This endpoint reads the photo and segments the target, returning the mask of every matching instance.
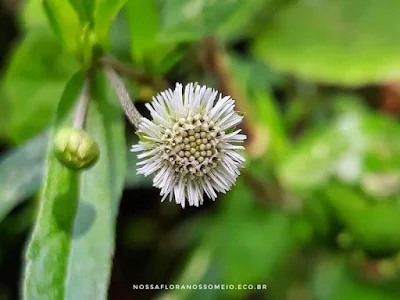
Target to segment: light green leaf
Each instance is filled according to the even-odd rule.
[[[400,295],[400,290],[397,284],[377,285],[362,281],[356,277],[348,266],[344,257],[330,257],[319,263],[313,275],[312,288],[314,299],[323,300],[352,300],[356,299],[371,300],[392,300],[399,299]]]
[[[129,26],[131,41],[131,45],[132,57],[135,62],[142,63],[149,50],[153,50],[157,43],[156,37],[159,30],[159,16],[156,8],[156,4],[154,0],[131,0],[127,2],[125,9],[127,16]]]
[[[8,138],[17,143],[24,141],[35,135],[42,130],[48,125],[54,114],[58,99],[60,98],[66,82],[77,68],[77,65],[73,57],[70,57],[47,28],[38,27],[29,31],[18,46],[10,59],[10,63],[6,71],[6,75],[2,82],[2,91],[4,98],[0,103],[0,110],[4,115],[2,122],[3,129]]]
[[[73,8],[69,2],[64,0],[43,0],[44,8],[51,26],[53,30],[61,41],[66,49],[73,53],[77,53],[79,48],[79,43],[81,35],[81,26],[78,15]]]
[[[160,17],[156,5],[156,0],[132,0],[127,2],[125,9],[127,16],[129,27],[131,43],[131,50],[132,60],[136,63],[150,70],[152,73],[161,74],[169,70],[183,55],[182,51],[177,51],[175,45],[165,41],[161,41],[159,37],[160,27]]]
[[[400,29],[398,25],[398,12],[400,8],[400,2],[396,0],[384,0],[380,1],[368,0],[359,0],[317,1],[297,0],[286,4],[271,20],[255,43],[255,53],[267,63],[281,70],[312,80],[323,81],[349,85],[358,85],[373,82],[394,81],[400,79],[400,38]]]
[[[258,20],[261,17],[260,12],[268,12],[268,8],[267,5],[273,1],[269,0],[249,0],[245,1],[239,1],[234,11],[217,30],[216,35],[224,39],[229,39],[236,38],[240,36],[243,36],[260,23]]]
[[[121,191],[123,186],[125,167],[125,149],[122,114],[117,106],[117,101],[105,82],[102,74],[97,74],[93,90],[93,98],[90,104],[88,118],[86,122],[87,130],[92,138],[100,145],[100,158],[94,167],[79,174],[62,166],[56,159],[50,149],[48,155],[46,182],[40,198],[41,205],[34,230],[27,251],[27,260],[23,287],[24,299],[107,299],[108,284],[114,245],[114,229]],[[58,108],[55,130],[71,122],[71,112],[83,83],[80,75],[75,75],[68,84]]]
[[[28,29],[40,26],[44,26],[42,27],[48,26],[48,22],[43,8],[42,1],[38,0],[28,0],[23,2],[23,6],[21,10],[21,13],[17,15],[19,16],[21,25]]]
[[[160,39],[167,41],[190,41],[199,39],[204,35],[212,33],[227,20],[243,0],[218,1],[216,0],[167,0],[162,2],[162,23],[160,35]]]
[[[17,205],[37,191],[42,181],[44,174],[44,164],[48,138],[48,134],[40,134],[40,135],[28,141],[28,142],[4,155],[0,161],[0,221]]]
[[[116,17],[118,13],[125,4],[126,0],[100,0],[96,2],[94,14],[94,31],[98,40],[103,46],[108,45],[108,35],[113,21]]]
[[[78,14],[80,18],[80,19],[83,24],[91,22],[92,20],[93,11],[95,6],[95,1],[91,0],[67,0],[69,1],[71,5]]]

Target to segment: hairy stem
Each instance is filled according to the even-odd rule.
[[[126,115],[130,121],[137,129],[139,128],[140,120],[142,116],[133,103],[123,83],[118,75],[111,67],[105,66],[104,69],[106,75],[117,94],[121,105]]]

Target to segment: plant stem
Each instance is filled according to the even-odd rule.
[[[169,86],[167,82],[161,77],[154,77],[146,73],[142,70],[135,68],[130,64],[122,62],[115,58],[111,56],[105,56],[100,59],[100,62],[105,66],[107,66],[113,69],[117,72],[129,78],[136,82],[143,84],[151,85],[154,89],[159,90],[166,90]]]
[[[77,104],[76,110],[73,122],[73,127],[78,129],[82,129],[83,128],[86,116],[87,109],[90,97],[89,93],[90,87],[89,79],[88,79],[86,80],[85,80],[84,84],[78,99]]]
[[[112,86],[116,92],[118,96],[121,105],[126,115],[130,121],[137,129],[139,128],[140,120],[142,116],[133,103],[123,83],[118,75],[111,67],[105,66],[104,69],[106,75],[110,81]]]

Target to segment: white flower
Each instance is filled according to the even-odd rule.
[[[239,134],[240,130],[235,130],[235,126],[242,122],[243,117],[234,111],[235,103],[229,96],[217,98],[218,91],[191,83],[185,86],[184,94],[182,85],[178,83],[174,91],[170,89],[165,91],[154,97],[151,103],[146,105],[150,112],[153,120],[142,118],[140,124],[138,133],[141,138],[140,144],[132,146],[132,152],[140,152],[137,173],[146,175],[155,174],[153,185],[161,190],[162,202],[169,196],[169,202],[173,199],[184,208],[186,200],[191,207],[202,205],[204,191],[210,199],[215,200],[217,196],[216,192],[228,192],[240,174],[239,169],[246,160],[236,151],[245,149],[241,144],[247,137],[243,134]]]

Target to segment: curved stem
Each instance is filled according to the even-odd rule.
[[[126,115],[130,121],[137,129],[139,128],[140,120],[142,116],[133,103],[129,95],[129,94],[120,78],[116,72],[111,68],[105,65],[104,70],[106,75],[110,81],[112,86],[116,92],[118,96],[121,105]]]

